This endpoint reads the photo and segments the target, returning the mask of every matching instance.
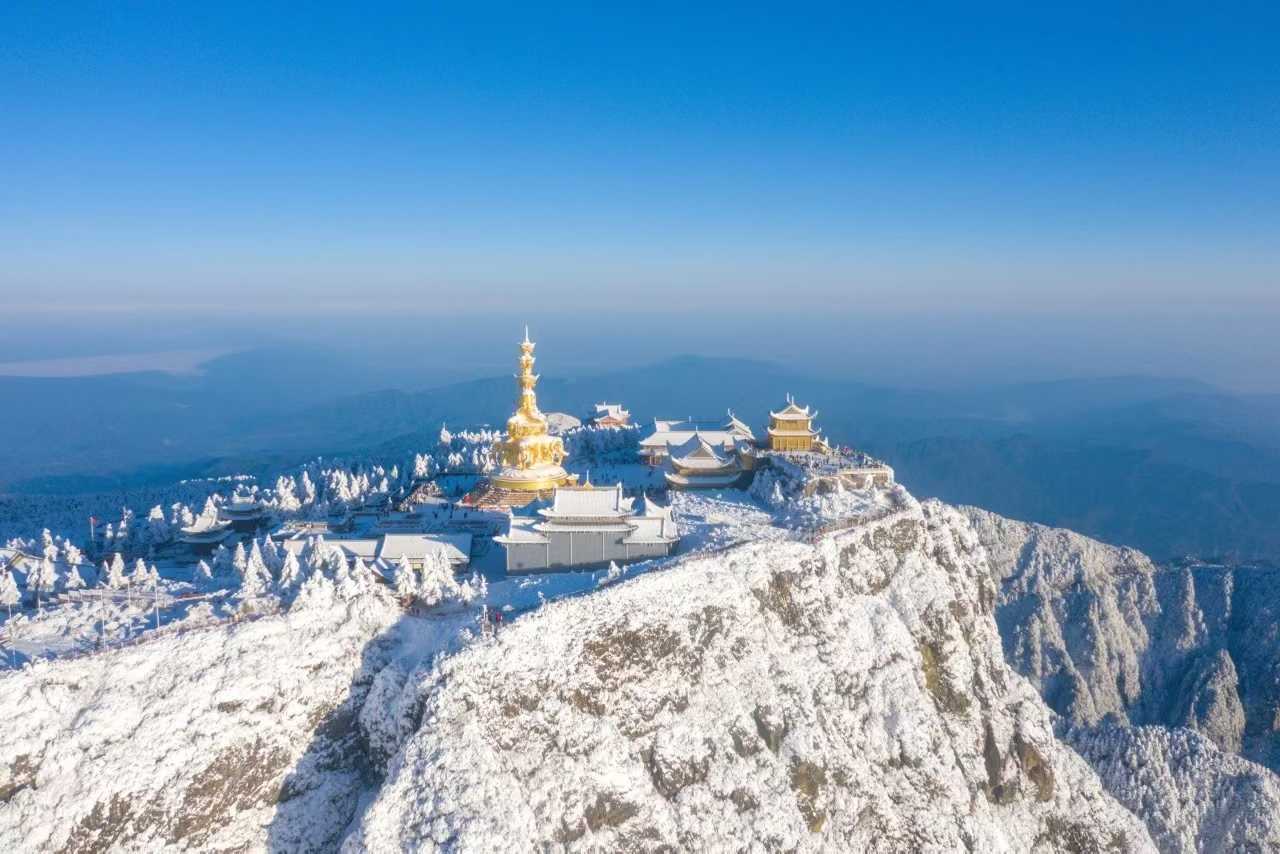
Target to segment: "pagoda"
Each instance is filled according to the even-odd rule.
[[[495,502],[516,507],[527,503],[540,495],[549,495],[556,487],[575,483],[578,476],[567,473],[562,464],[567,455],[562,440],[549,434],[548,419],[538,408],[534,389],[539,378],[533,371],[535,344],[529,340],[527,326],[524,339],[520,346],[520,372],[516,377],[519,390],[519,401],[516,412],[507,420],[507,438],[495,444],[494,448],[498,469],[489,479],[489,490]]]
[[[816,411],[811,412],[807,406],[799,407],[789,394],[786,399],[787,405],[779,412],[770,411],[770,425],[768,429],[769,444],[770,450],[777,452],[810,452],[817,449],[818,432],[812,428],[812,421],[818,416]]]

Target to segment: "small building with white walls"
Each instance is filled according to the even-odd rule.
[[[550,502],[530,505],[519,515],[512,513],[507,533],[494,538],[505,549],[507,572],[514,573],[590,567],[668,556],[673,553],[679,542],[677,527],[670,510],[646,498],[639,510],[634,508],[635,499],[624,497],[621,484],[597,488],[588,483],[581,486],[563,486],[556,489]]]

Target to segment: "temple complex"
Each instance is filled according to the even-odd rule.
[[[538,409],[535,391],[538,376],[533,372],[535,344],[529,340],[527,327],[519,359],[520,372],[516,376],[519,393],[517,411],[507,420],[507,439],[495,443],[494,450],[498,469],[490,477],[484,492],[475,502],[490,505],[521,506],[540,496],[549,496],[555,488],[575,483],[578,476],[567,473],[562,464],[567,455],[561,438],[550,435],[547,417]]]
[[[810,452],[818,449],[818,433],[811,424],[817,415],[817,411],[811,412],[808,407],[799,407],[788,394],[785,407],[779,412],[770,411],[770,424],[767,431],[769,439],[769,450],[777,452]]]

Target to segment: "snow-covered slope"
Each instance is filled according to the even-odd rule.
[[[1051,707],[1073,724],[1088,726],[1107,720],[1190,728],[1204,735],[1228,753],[1238,753],[1280,770],[1280,732],[1275,711],[1280,707],[1280,572],[1269,569],[1196,565],[1173,569],[1159,568],[1138,551],[1103,544],[1073,532],[1009,520],[979,509],[964,509],[990,555],[999,590],[997,617],[1009,662],[1036,684]]]
[[[355,713],[374,676],[393,660],[400,609],[389,597],[375,592],[352,600],[321,603],[283,615],[190,632],[86,657],[44,662],[0,676],[0,851],[223,850],[259,849],[269,843],[280,850],[332,850],[354,811],[368,757],[355,723]]]
[[[961,515],[940,505],[912,504],[893,516],[821,541],[744,544],[588,596],[550,605],[512,625],[493,642],[477,644],[442,662],[434,674],[421,726],[391,763],[388,779],[344,846],[348,852],[412,849],[501,850],[517,839],[529,849],[930,851],[1151,850],[1144,825],[1111,798],[1081,758],[1054,739],[1049,712],[1033,688],[1004,665],[992,613],[996,595],[981,547]]]
[[[1070,732],[1069,741],[1095,767],[1107,789],[1133,811],[1142,815],[1162,852],[1280,851],[1280,781],[1267,769],[1236,756],[1222,753],[1211,741],[1189,730],[1158,727],[1106,727]]]
[[[472,636],[475,614],[464,606],[408,615],[380,584],[324,586],[289,612],[160,635],[128,647],[40,662],[0,676],[0,851],[335,851],[547,849],[553,850],[1200,851],[1276,848],[1280,781],[1230,751],[1269,756],[1280,675],[1274,574],[1204,567],[1162,571],[1141,555],[1071,534],[914,499],[901,490],[890,503],[852,496],[875,512],[824,538],[798,531],[738,493],[680,503],[696,530],[691,555],[533,609],[490,638]],[[1131,722],[1184,724],[1198,731],[1114,727]],[[493,586],[490,605],[521,592],[505,581]]]

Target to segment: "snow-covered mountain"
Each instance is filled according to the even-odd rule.
[[[965,509],[988,552],[1000,588],[996,614],[1008,662],[1038,687],[1050,706],[1072,724],[1090,726],[1104,720],[1191,728],[1228,753],[1238,753],[1280,771],[1280,573],[1272,569],[1193,564],[1177,568],[1159,568],[1140,552],[1106,545],[1069,531],[1008,520],[977,508]]]
[[[637,579],[606,594],[556,603],[514,626],[493,643],[473,647],[442,663],[434,678],[421,726],[392,764],[387,782],[344,846],[347,852],[431,849],[496,850],[515,838],[538,850],[563,846],[593,850],[1147,850],[1152,846],[1144,826],[1105,793],[1088,765],[1054,738],[1049,713],[1031,687],[1004,665],[990,609],[995,595],[978,542],[960,515],[939,505],[918,506],[820,543],[748,544]]]
[[[726,538],[670,563],[601,579],[600,587],[534,608],[491,637],[464,607],[410,614],[379,584],[324,586],[278,613],[188,628],[118,649],[38,662],[0,676],[0,848],[15,851],[258,851],[537,850],[1200,851],[1273,849],[1280,834],[1280,784],[1269,769],[1231,754],[1236,748],[1265,761],[1266,669],[1277,658],[1266,628],[1267,603],[1240,600],[1245,585],[1260,599],[1268,580],[1206,567],[1163,572],[1139,554],[1069,534],[898,494],[837,533],[816,537],[785,527],[786,507],[733,514],[731,500],[698,508]]]

